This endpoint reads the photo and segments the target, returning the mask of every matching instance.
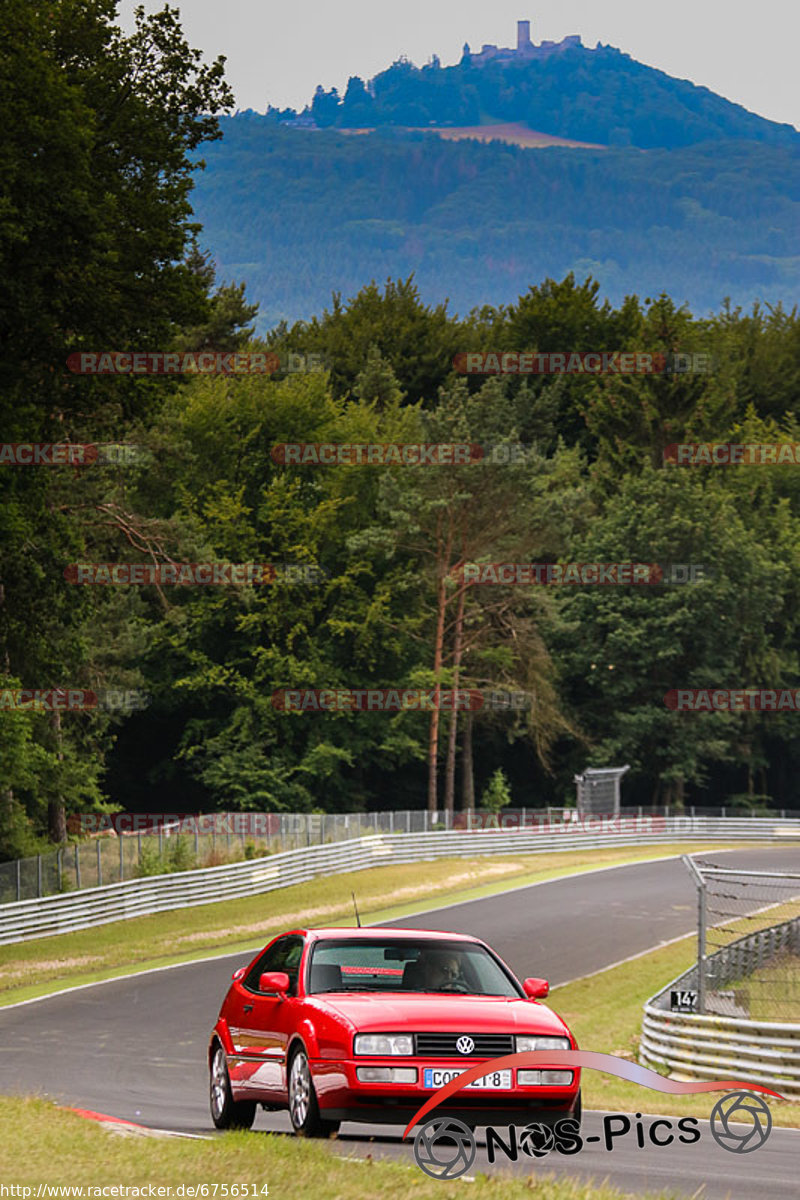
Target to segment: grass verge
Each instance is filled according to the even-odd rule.
[[[755,1020],[794,1022],[800,1021],[800,958],[788,952],[779,956],[772,962],[759,968],[757,979],[751,976],[732,982],[729,986],[734,993],[735,1003],[740,1006]]]
[[[724,843],[685,843],[593,850],[435,860],[318,878],[303,884],[241,899],[182,909],[0,947],[0,1006],[74,986],[220,954],[255,951],[283,928],[354,922],[351,893],[355,889],[362,918],[372,924],[421,912],[433,906],[461,902],[561,876],[702,850],[706,852],[733,847]],[[750,842],[735,848],[750,848]]]
[[[696,943],[693,935],[671,945],[650,952],[632,961],[569,984],[553,988],[548,1003],[568,1023],[581,1048],[609,1053],[637,1062],[643,1002],[694,963]],[[660,1093],[597,1071],[582,1072],[583,1107],[623,1113],[643,1112],[670,1115],[690,1115],[707,1118],[720,1093],[678,1097]],[[780,1101],[766,1096],[776,1125],[800,1128],[800,1102]]]
[[[464,1193],[462,1181],[445,1182],[428,1178],[413,1162],[408,1166],[370,1159],[345,1159],[331,1153],[325,1145],[279,1135],[256,1136],[251,1133],[231,1133],[206,1141],[116,1136],[99,1126],[41,1100],[2,1098],[0,1104],[3,1137],[0,1143],[0,1178],[4,1184],[33,1187],[32,1198],[39,1184],[81,1187],[117,1186],[146,1189],[148,1185],[171,1188],[173,1197],[199,1185],[208,1185],[205,1195],[223,1197],[222,1185],[235,1185],[249,1184],[247,1195],[274,1199],[311,1196],[324,1200],[372,1200],[376,1196],[391,1196],[393,1200],[439,1200],[468,1194],[471,1200],[522,1200],[531,1196],[531,1182],[502,1173],[489,1178],[479,1174]],[[537,1167],[535,1189],[538,1200],[621,1200],[621,1192],[604,1185],[597,1186],[564,1178],[556,1180],[540,1174]]]

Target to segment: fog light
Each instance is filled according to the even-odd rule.
[[[412,1084],[417,1082],[417,1068],[403,1068],[397,1067],[391,1068],[392,1074],[392,1081],[399,1084]]]
[[[392,1069],[388,1067],[358,1067],[356,1073],[358,1079],[363,1082],[376,1082],[387,1083],[392,1081]]]
[[[574,1072],[567,1070],[534,1070],[520,1069],[517,1073],[517,1083],[521,1086],[568,1086],[573,1082]]]
[[[541,1071],[528,1069],[519,1069],[517,1072],[517,1084],[523,1086],[527,1086],[540,1085],[541,1081]]]
[[[417,1083],[417,1068],[411,1068],[372,1066],[358,1066],[355,1074],[360,1082],[409,1084]]]

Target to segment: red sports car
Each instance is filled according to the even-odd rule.
[[[267,1110],[287,1109],[296,1134],[317,1138],[335,1133],[341,1121],[406,1124],[433,1092],[476,1063],[521,1051],[577,1048],[567,1025],[539,1000],[549,993],[547,980],[527,977],[521,984],[497,955],[476,937],[441,932],[373,927],[295,930],[275,938],[249,965],[236,971],[209,1042],[211,1115],[217,1128],[249,1128],[259,1103]],[[498,1070],[471,1083],[436,1110],[472,1125],[526,1123],[535,1120],[552,1124],[565,1116],[580,1120],[580,1071],[512,1069]]]

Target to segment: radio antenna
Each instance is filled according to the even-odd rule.
[[[354,891],[351,892],[353,901],[357,925],[360,929],[361,923],[358,909]]]

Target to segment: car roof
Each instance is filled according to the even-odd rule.
[[[427,938],[444,941],[458,940],[480,943],[480,939],[472,935],[449,931],[373,926],[369,927],[345,926],[293,930],[288,932],[300,934],[314,940],[346,936],[350,938],[367,940],[386,935],[398,940],[414,940],[423,935]]]

